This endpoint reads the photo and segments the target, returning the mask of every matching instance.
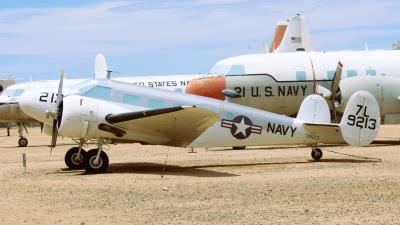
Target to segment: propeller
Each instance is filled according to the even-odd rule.
[[[340,84],[343,65],[339,60],[332,82],[332,84],[330,90],[320,85],[317,85],[316,88],[315,93],[319,94],[325,98],[331,106],[332,108],[335,122],[337,123],[337,119],[336,110],[339,106],[341,102],[341,94],[339,86]]]
[[[64,77],[64,71],[62,68],[60,75],[59,87],[58,88],[56,103],[56,107],[55,108],[51,114],[51,117],[53,117],[52,137],[51,142],[51,147],[50,154],[51,156],[52,149],[56,146],[58,133],[57,124],[61,118],[61,114],[60,105],[62,98],[63,83]]]

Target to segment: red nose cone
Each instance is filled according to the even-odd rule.
[[[225,97],[222,92],[226,87],[226,81],[224,76],[217,76],[215,77],[209,77],[197,79],[190,81],[186,88],[186,92],[191,94],[218,99],[221,100],[225,100]]]

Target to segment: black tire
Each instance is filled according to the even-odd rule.
[[[242,150],[246,149],[246,146],[235,146],[231,148],[234,150]]]
[[[318,161],[322,158],[323,154],[322,150],[319,148],[313,148],[311,154],[311,155],[314,160]]]
[[[97,166],[94,162],[96,158],[98,151],[98,149],[93,149],[89,151],[88,151],[85,158],[84,159],[84,165],[86,172],[91,173],[99,173],[104,172],[107,170],[109,163],[109,159],[107,155],[104,151],[101,151],[101,152]]]
[[[19,147],[26,147],[28,144],[28,140],[26,138],[22,137],[18,140],[18,143]]]
[[[77,156],[79,151],[79,147],[73,147],[66,152],[64,160],[65,160],[65,164],[71,169],[83,169],[84,167],[84,160],[86,156],[87,153],[86,152],[83,148],[81,151],[81,157],[79,161],[77,160]]]

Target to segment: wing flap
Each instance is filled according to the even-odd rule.
[[[145,134],[161,136],[168,138],[170,140],[165,145],[181,147],[185,147],[195,140],[199,136],[221,118],[218,113],[206,109],[193,106],[181,106],[179,107],[175,107],[151,110],[136,112],[131,112],[119,114],[113,114],[106,117],[106,121],[120,128],[133,131],[147,133]]]

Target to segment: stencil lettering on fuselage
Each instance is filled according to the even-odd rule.
[[[279,96],[277,97],[284,96],[306,96],[307,87],[309,86],[305,85],[283,85],[281,86],[257,86],[251,87],[247,86],[243,87],[235,87],[234,90],[244,98],[249,97],[272,97]]]
[[[289,135],[293,138],[295,131],[296,133],[297,127],[287,126],[281,124],[277,124],[269,122],[268,121],[267,130],[266,128],[267,133],[277,134],[282,135],[284,136]]]

